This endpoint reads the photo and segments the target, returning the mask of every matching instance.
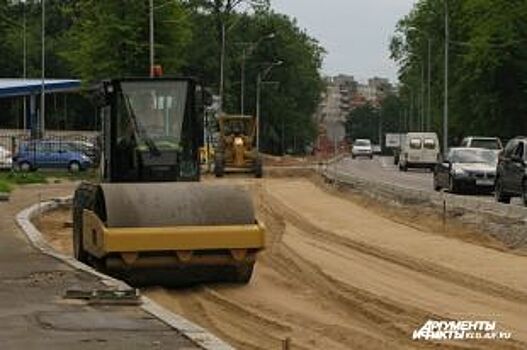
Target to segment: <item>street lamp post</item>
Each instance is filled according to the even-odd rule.
[[[408,31],[415,31],[426,37],[427,41],[427,89],[426,116],[426,123],[423,121],[426,131],[431,131],[431,76],[432,71],[431,62],[431,58],[432,46],[431,48],[432,41],[428,34],[424,32],[418,28],[414,27],[410,27]],[[425,109],[424,96],[422,98],[422,110],[423,120],[425,117]],[[421,84],[424,84],[424,72],[422,70]],[[424,60],[423,58],[422,69],[424,69]],[[424,94],[424,87],[422,87],[423,93]]]
[[[444,73],[444,101],[443,132],[443,152],[446,157],[448,150],[448,95],[449,89],[448,91],[449,67],[449,25],[448,4],[448,0],[444,0],[445,16],[445,53],[444,58],[445,62]]]
[[[42,9],[41,14],[42,15],[41,22],[41,38],[42,42],[41,61],[41,105],[40,122],[38,134],[38,137],[42,137],[45,129],[45,0],[41,0],[41,5]]]
[[[431,78],[431,40],[432,39],[428,38],[428,62],[427,66],[428,70],[427,79],[427,131],[431,131]]]
[[[153,78],[154,76],[154,68],[153,70],[154,64],[154,2],[153,0],[149,0],[149,22],[150,30],[149,37],[150,35],[149,41],[150,53],[149,51],[150,57],[150,77]]]
[[[283,61],[279,61],[272,63],[264,70],[259,72],[257,76],[256,97],[256,149],[258,153],[260,149],[260,113],[261,85],[263,80],[270,72],[275,66],[279,66],[283,64]]]
[[[248,57],[256,48],[262,41],[267,39],[271,39],[275,37],[275,33],[271,33],[263,37],[262,37],[253,43],[241,43],[244,47],[242,48],[241,65],[241,76],[240,83],[241,81],[240,104],[240,114],[244,116],[245,94],[245,75],[246,61]]]

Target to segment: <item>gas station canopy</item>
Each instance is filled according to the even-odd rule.
[[[41,93],[42,85],[42,80],[38,79],[22,79],[0,78],[0,98],[5,97],[36,95]],[[61,79],[44,79],[44,87],[45,93],[67,92],[80,90],[81,86],[81,80]]]

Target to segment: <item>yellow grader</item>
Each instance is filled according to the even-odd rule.
[[[252,172],[258,178],[262,177],[263,173],[262,164],[262,160],[258,151],[254,145],[255,142],[256,128],[255,118],[248,116],[223,115],[218,118],[219,130],[219,138],[218,145],[215,151],[215,165],[214,169],[216,177],[223,177],[224,173],[229,171],[240,172]]]
[[[247,284],[251,277],[257,252],[264,248],[264,226],[256,220],[250,195],[236,186],[200,184],[200,166],[199,149],[202,143],[203,126],[202,121],[205,97],[204,90],[191,78],[116,79],[103,82],[97,95],[103,120],[103,154],[101,164],[101,183],[82,183],[76,191],[73,202],[73,241],[74,255],[78,260],[133,282],[137,276],[155,276],[159,270],[164,279],[145,283],[167,284],[193,282],[196,276],[207,276],[207,270],[217,279]]]

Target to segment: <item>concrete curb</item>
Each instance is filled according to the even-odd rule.
[[[63,262],[75,269],[91,274],[99,278],[104,285],[118,290],[129,289],[132,288],[124,282],[101,273],[91,267],[80,262],[70,256],[65,255],[57,251],[49,245],[42,235],[31,222],[31,219],[47,211],[52,210],[71,201],[71,197],[67,197],[36,204],[19,212],[16,217],[16,222],[34,247],[43,253]],[[204,329],[181,316],[171,312],[147,297],[141,296],[142,304],[141,309],[157,318],[192,341],[198,346],[206,350],[233,350],[235,349]]]
[[[492,215],[524,222],[527,218],[527,208],[515,205],[509,205],[487,201],[481,199],[454,195],[442,192],[440,193],[415,189],[403,186],[380,181],[367,179],[347,173],[339,172],[335,173],[334,169],[328,169],[320,174],[330,180],[344,183],[362,191],[366,191],[371,195],[383,198],[389,198],[407,203],[429,203],[435,206],[442,206],[445,200],[449,209],[462,209],[485,215]]]

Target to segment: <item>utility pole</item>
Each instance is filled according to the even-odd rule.
[[[259,72],[257,76],[256,97],[256,149],[258,153],[260,149],[260,108],[261,90],[262,80],[266,77],[275,66],[279,66],[283,64],[283,61],[278,61],[271,64],[264,70]]]
[[[24,81],[26,80],[27,76],[27,50],[26,27],[26,9],[25,2],[23,2],[23,57],[23,77]],[[27,128],[27,98],[25,95],[23,98],[23,126],[24,132]]]
[[[425,74],[424,59],[421,65],[421,84],[420,105],[420,116],[421,114],[420,121],[420,131],[425,131],[425,79]]]
[[[444,0],[445,16],[445,51],[444,58],[445,62],[444,73],[444,100],[443,133],[443,153],[446,157],[448,150],[448,119],[449,115],[448,110],[449,107],[448,102],[448,95],[449,91],[448,87],[449,71],[449,25],[448,4],[448,0]]]
[[[41,101],[39,130],[38,131],[38,138],[45,136],[43,135],[45,128],[45,0],[41,0],[41,9],[42,7],[41,14],[42,15],[41,22],[41,37],[42,43],[41,48],[42,46],[41,57]]]
[[[275,37],[275,33],[271,33],[262,37],[255,42],[249,43],[239,43],[243,46],[242,50],[241,75],[240,79],[241,83],[240,102],[240,114],[244,116],[245,96],[245,82],[246,60],[263,40],[269,39],[273,39]]]
[[[427,131],[431,131],[431,119],[432,121],[431,114],[431,40],[428,36],[428,62],[427,69],[428,67],[427,88]]]
[[[260,150],[260,105],[261,85],[262,75],[260,71],[257,76],[256,97],[256,136],[256,151],[259,152]]]
[[[243,117],[244,113],[244,106],[245,86],[245,68],[247,56],[247,51],[246,47],[243,47],[242,52],[241,73],[241,89],[240,104],[241,102],[240,109],[240,113]]]
[[[149,42],[150,50],[150,77],[153,78],[154,76],[154,61],[155,57],[154,50],[154,0],[149,0],[149,12],[150,38]]]
[[[226,41],[226,36],[225,19],[222,19],[221,35],[220,66],[220,75],[219,98],[219,111],[220,115],[223,111],[224,99],[224,65],[225,61]]]

